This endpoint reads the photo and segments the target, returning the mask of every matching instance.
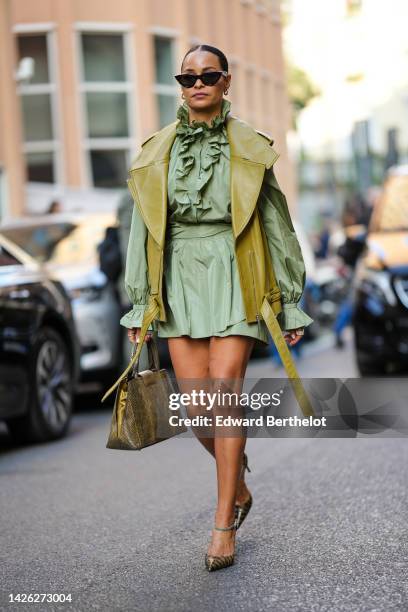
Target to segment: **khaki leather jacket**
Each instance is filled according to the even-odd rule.
[[[228,115],[226,119],[227,134],[230,147],[231,202],[232,229],[235,240],[235,252],[247,322],[255,322],[262,318],[265,322],[275,343],[289,377],[296,380],[295,392],[304,414],[313,414],[303,390],[290,353],[281,330],[308,325],[314,320],[300,310],[297,305],[305,284],[305,267],[300,247],[293,227],[285,197],[280,189],[273,172],[273,165],[280,155],[272,147],[273,141],[236,117]],[[167,217],[167,186],[170,151],[176,135],[177,120],[166,126],[145,140],[129,171],[128,186],[147,233],[145,252],[147,262],[149,293],[149,303],[144,308],[141,338],[155,319],[167,321],[162,289],[163,285],[164,252]],[[272,239],[267,237],[257,204],[262,190],[267,190],[275,209],[276,228]],[[290,286],[293,276],[297,281],[298,289],[295,301],[289,292],[283,297],[281,287]],[[128,249],[128,262],[125,281],[129,288],[130,267],[136,258]],[[140,353],[143,342],[141,342],[128,367],[114,386],[130,369]],[[286,325],[279,324],[277,318],[285,308],[287,313]],[[112,391],[113,387],[105,395],[103,399]]]
[[[257,132],[247,124],[231,116],[227,120],[227,132],[230,144],[231,162],[231,205],[232,227],[235,238],[236,259],[240,277],[247,322],[253,322],[261,318],[260,310],[263,299],[267,295],[283,331],[309,325],[313,320],[297,306],[305,285],[305,269],[301,250],[292,223],[285,197],[276,180],[272,167],[279,155],[272,147],[273,141]],[[127,327],[140,327],[150,293],[154,294],[160,309],[159,320],[166,321],[166,314],[162,296],[163,253],[167,211],[167,175],[170,151],[178,122],[174,122],[148,138],[144,143],[129,172],[128,185],[136,204],[129,243],[125,280],[125,286],[134,309],[122,317],[121,324]]]

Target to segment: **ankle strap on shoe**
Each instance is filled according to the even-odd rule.
[[[214,526],[214,529],[220,531],[227,531],[232,530],[236,528],[236,523],[234,520],[234,522],[231,526],[223,528],[224,527],[218,527]]]

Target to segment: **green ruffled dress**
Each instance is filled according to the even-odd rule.
[[[231,103],[224,98],[220,115],[213,119],[211,127],[205,122],[189,122],[188,108],[184,102],[177,111],[179,122],[170,154],[168,177],[168,208],[163,277],[167,322],[156,321],[152,324],[159,337],[167,338],[187,335],[193,338],[203,338],[212,336],[245,335],[267,344],[269,335],[265,322],[247,323],[235,255],[235,246],[231,222],[230,171],[230,151],[225,122]],[[148,295],[146,263],[140,256],[135,263],[133,244],[146,239],[146,230],[135,207],[129,243],[125,286],[134,307],[119,322],[126,327],[140,327]],[[287,271],[281,269],[288,287],[281,286],[285,306],[279,322],[284,330],[312,323],[312,319],[296,305],[302,294],[304,278],[288,277]],[[279,228],[266,190],[262,190],[258,203],[267,235]],[[270,248],[275,249],[271,238]]]

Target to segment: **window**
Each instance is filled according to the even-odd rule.
[[[18,85],[21,103],[23,128],[23,148],[26,165],[26,177],[29,182],[40,183],[58,183],[56,158],[59,145],[56,130],[56,91],[55,80],[50,63],[51,33],[17,34],[18,59],[30,58],[34,60],[33,76]]]
[[[159,129],[175,120],[178,105],[179,87],[174,79],[175,69],[173,42],[172,38],[154,35],[155,80],[154,90],[156,95],[159,119]]]
[[[132,86],[129,81],[126,60],[126,35],[120,33],[80,32],[80,45],[82,73],[81,83],[82,105],[84,120],[84,148],[86,152],[89,181],[95,187],[114,188],[123,186],[126,182],[128,161],[131,144],[130,94]]]
[[[125,72],[124,57],[123,38],[123,34],[82,34],[82,41],[85,82],[121,82],[125,81]]]

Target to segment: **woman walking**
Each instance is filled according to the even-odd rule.
[[[286,341],[291,347],[298,342],[312,319],[298,307],[305,283],[304,263],[285,199],[275,179],[272,166],[277,157],[268,138],[229,114],[231,103],[225,98],[231,83],[227,59],[220,49],[207,45],[197,45],[188,51],[183,60],[180,73],[175,77],[181,86],[183,102],[177,112],[177,121],[165,127],[145,141],[133,169],[133,178],[128,183],[135,201],[127,255],[125,286],[134,307],[119,321],[127,328],[130,342],[139,342],[143,317],[152,302],[156,314],[153,324],[142,341],[149,342],[153,329],[168,340],[170,356],[177,380],[186,386],[188,380],[201,381],[204,387],[210,380],[218,390],[227,381],[233,380],[234,391],[239,392],[255,342],[268,343],[268,330],[262,316],[270,308],[277,313],[281,330],[287,332]],[[196,433],[200,442],[215,459],[218,489],[218,498],[212,535],[205,558],[206,568],[211,571],[234,563],[235,534],[250,510],[252,497],[244,478],[248,463],[245,448],[246,436],[240,435],[203,437]]]

